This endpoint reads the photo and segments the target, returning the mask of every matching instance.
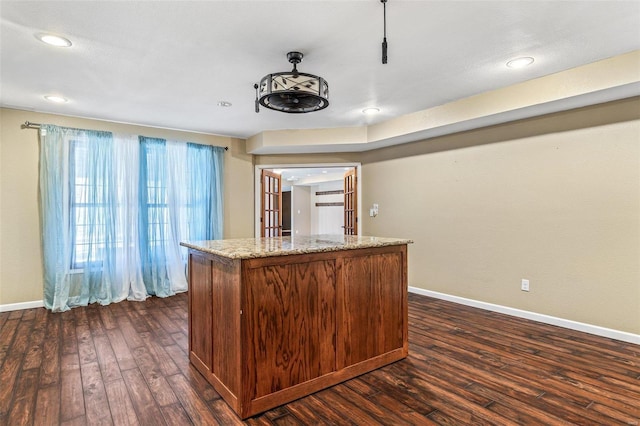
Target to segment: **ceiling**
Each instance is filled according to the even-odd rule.
[[[316,185],[320,183],[332,181],[343,181],[346,171],[353,169],[353,167],[296,167],[298,168],[274,169],[274,171],[280,175],[284,186],[305,186]]]
[[[416,1],[388,0],[387,10],[388,65],[381,64],[382,19],[383,7],[379,0],[335,1],[21,1],[0,1],[1,26],[1,82],[0,105],[6,107],[246,138],[268,130],[342,128],[374,125],[387,120],[640,49],[640,1]],[[295,49],[306,55],[298,70],[323,76],[330,85],[330,106],[325,110],[307,114],[286,114],[261,108],[259,115],[254,112],[254,84],[267,73],[291,70],[285,54]],[[33,36],[40,32],[52,32],[70,39],[74,45],[68,49],[47,46]],[[507,61],[517,56],[534,56],[535,62],[527,68],[515,70],[505,67]],[[65,104],[52,104],[42,96],[56,93],[69,99]],[[378,107],[381,113],[371,116],[362,113],[365,107]],[[227,109],[217,105],[220,100],[232,103]]]

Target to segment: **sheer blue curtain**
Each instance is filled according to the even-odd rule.
[[[45,306],[54,311],[63,311],[72,307],[96,302],[106,304],[126,299],[143,300],[150,295],[167,296],[187,290],[185,250],[179,246],[179,241],[222,238],[222,190],[223,148],[158,139],[44,125],[40,133],[40,185]]]
[[[209,219],[213,217],[219,217],[223,216],[222,193],[223,178],[222,174],[224,153],[223,148],[189,143],[187,151],[187,169],[189,173],[189,198],[188,203],[190,207],[188,225],[189,239],[193,241],[219,239],[223,237],[222,221],[214,221]]]
[[[185,240],[205,240],[222,238],[222,221],[223,213],[222,194],[223,148],[191,143],[186,144],[162,139],[140,136],[140,178],[139,183],[140,237],[141,260],[144,283],[148,293],[160,296],[167,296],[187,289],[185,272],[186,258],[186,250],[180,250],[179,242]]]
[[[69,306],[84,305],[95,302],[106,303],[119,298],[110,291],[115,278],[114,250],[117,244],[115,228],[115,183],[113,177],[113,137],[111,133],[64,128],[46,125],[41,128],[40,159],[40,185],[43,259],[44,269],[44,302],[46,307],[55,311],[67,310]]]
[[[186,277],[180,253],[179,243],[182,239],[188,240],[189,236],[180,225],[187,209],[185,192],[190,191],[185,182],[186,164],[186,144],[169,142],[165,140],[140,136],[140,171],[139,192],[140,214],[140,244],[143,278],[148,294],[168,296],[187,289]]]

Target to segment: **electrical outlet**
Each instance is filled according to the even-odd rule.
[[[530,290],[529,285],[529,280],[527,279],[522,279],[521,282],[521,289],[522,291],[526,291],[528,292]]]

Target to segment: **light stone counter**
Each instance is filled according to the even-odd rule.
[[[408,239],[362,236],[340,235],[313,235],[307,236],[232,239],[186,242],[182,242],[181,245],[192,249],[233,259],[245,259],[325,252],[344,250],[381,247],[414,243]]]

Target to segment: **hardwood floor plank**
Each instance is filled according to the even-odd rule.
[[[117,321],[114,316],[112,307],[118,305],[118,303],[113,303],[106,306],[101,306],[98,312],[100,317],[100,321],[105,330],[105,331],[112,330],[117,328]]]
[[[46,317],[39,316],[38,320],[34,319],[29,338],[28,346],[23,363],[22,368],[24,370],[35,368],[39,368],[42,362],[43,348],[43,340],[45,335],[46,321]]]
[[[208,402],[209,407],[220,424],[225,426],[232,425],[242,425],[245,423],[239,419],[235,413],[224,400],[218,398]]]
[[[21,320],[23,315],[26,311],[27,310],[17,310],[15,311],[10,311],[8,314],[8,319],[16,319]]]
[[[81,363],[80,367],[82,378],[82,383],[86,413],[87,422],[91,424],[96,424],[104,425],[113,423],[106,394],[105,385],[102,378],[98,362]]]
[[[144,377],[149,389],[157,403],[161,406],[169,405],[177,403],[178,401],[174,392],[163,374],[161,367],[157,361],[151,354],[149,350],[145,345],[134,350],[134,355],[140,371]]]
[[[27,309],[23,311],[21,318],[22,321],[29,321],[34,320],[35,316],[35,310],[33,309]]]
[[[298,418],[311,425],[357,425],[356,420],[351,415],[344,412],[340,412],[340,408],[335,406],[327,405],[322,400],[317,397],[317,393],[301,399],[287,404],[287,409]],[[265,415],[254,417],[254,419],[264,419]]]
[[[61,422],[61,426],[87,426],[87,421],[85,416],[81,416],[70,420],[68,420]]]
[[[608,417],[589,409],[588,406],[582,406],[574,404],[570,399],[566,398],[566,395],[559,395],[549,392],[547,392],[539,398],[539,407],[564,418],[569,419],[577,417],[584,419],[580,422],[574,422],[577,424],[600,424],[605,425],[611,423],[611,419]]]
[[[136,368],[137,365],[129,347],[122,332],[119,328],[107,330],[107,335],[118,364],[119,370],[126,370]]]
[[[149,356],[150,356],[153,363],[165,377],[179,373],[179,369],[165,350],[165,346],[176,346],[171,339],[172,345],[161,346],[154,337],[147,335],[143,336],[144,347],[148,349]]]
[[[97,355],[93,341],[92,334],[90,329],[88,325],[76,325],[76,333],[78,345],[78,352],[81,364],[97,363]]]
[[[184,409],[181,404],[177,403],[172,405],[161,407],[161,410],[167,425],[174,426],[180,426],[193,425],[189,417]]]
[[[346,384],[333,387],[337,394],[350,403],[355,405],[367,411],[368,414],[376,418],[377,422],[381,424],[390,424],[397,423],[400,419],[404,424],[411,425],[421,425],[436,424],[422,416],[411,415],[411,410],[396,403],[389,407],[375,402],[376,398],[368,398],[363,396],[352,389]],[[379,400],[384,400],[384,398],[377,398]]]
[[[0,329],[1,331],[4,326],[5,322],[8,320],[9,314],[8,312],[0,312]]]
[[[16,383],[14,394],[14,399],[11,410],[8,417],[8,424],[13,425],[27,425],[34,422],[35,401],[37,393],[38,375],[38,371],[33,369],[22,371]]]
[[[146,425],[160,425],[165,424],[163,415],[154,399],[152,394],[147,385],[141,372],[137,369],[131,369],[122,372],[123,377],[136,414],[141,424]]]
[[[338,386],[323,390],[315,394],[318,399],[323,402],[325,406],[330,406],[339,412],[349,412],[349,417],[357,424],[366,424],[370,425],[381,424],[375,416],[376,415],[369,412],[364,408],[360,406],[352,404],[350,400],[344,399],[336,389],[336,387]]]
[[[545,411],[537,407],[536,401],[540,397],[521,399],[490,389],[479,384],[474,384],[469,387],[469,391],[484,396],[493,401],[493,404],[486,405],[488,409],[519,424],[547,424],[568,425],[573,424],[576,420],[585,421],[586,419],[576,416],[569,412],[562,413],[560,417],[549,410]]]
[[[132,350],[141,346],[144,344],[141,339],[138,330],[133,325],[128,315],[126,316],[119,316],[117,319],[118,324],[126,343],[130,350]],[[144,332],[147,332],[146,327],[142,327]]]
[[[22,359],[21,355],[12,353],[5,361],[0,372],[0,383],[3,383],[0,387],[0,417],[7,416],[11,408],[11,404],[14,398],[14,392]]]
[[[47,323],[46,336],[42,345],[43,351],[43,356],[40,373],[40,386],[43,387],[59,383],[60,373],[61,345],[61,316],[49,314]]]
[[[406,406],[417,413],[425,417],[429,416],[437,410],[432,404],[430,400],[430,396],[420,392],[416,389],[408,387],[404,384],[400,384],[388,374],[386,372],[389,367],[384,367],[383,369],[360,376],[360,378],[378,389],[382,392],[391,395],[393,399]],[[406,361],[400,361],[403,366]]]
[[[69,311],[58,314],[61,320],[62,334],[61,338],[62,350],[62,354],[72,354],[78,352],[77,341],[77,337],[75,327],[75,319],[74,315],[72,311]]]
[[[58,425],[60,422],[60,407],[61,403],[60,398],[60,386],[48,386],[46,387],[40,387],[37,392],[34,420],[34,425],[39,426]]]
[[[595,402],[587,408],[590,410],[603,414],[608,418],[612,419],[623,424],[630,425],[636,425],[640,424],[640,416],[632,415],[628,414],[628,410],[622,411],[612,408],[608,405],[603,403]],[[640,400],[636,401],[640,403]]]
[[[144,322],[151,333],[153,333],[154,338],[159,344],[163,346],[167,346],[175,344],[169,333],[167,333],[161,325],[156,322],[151,313],[151,309],[139,312],[139,318]]]
[[[392,380],[402,386],[411,388],[430,396],[429,401],[438,411],[447,412],[451,412],[456,408],[456,416],[460,422],[470,422],[481,421],[499,425],[509,425],[510,421],[498,414],[491,411],[486,408],[487,404],[478,404],[473,397],[469,395],[468,391],[459,389],[455,390],[449,389],[440,381],[438,381],[431,377],[427,380],[417,374],[419,370],[406,370],[395,364],[380,373],[387,375],[388,380]]]
[[[216,425],[221,424],[216,418],[206,403],[198,394],[185,377],[181,374],[177,374],[168,378],[168,380],[179,399],[181,404],[194,424],[199,425]]]
[[[155,323],[159,324],[163,328],[166,333],[171,334],[181,332],[180,327],[176,325],[175,321],[170,319],[162,310],[154,310],[150,313]]]
[[[14,336],[17,331],[20,320],[18,319],[8,320],[9,316],[8,313],[4,313],[5,320],[0,331],[0,367],[3,364],[13,340]]]
[[[60,415],[61,421],[68,421],[80,416],[84,416],[85,412],[84,392],[83,390],[79,359],[77,354],[68,354],[62,356],[61,363],[61,401],[65,401],[61,406]]]
[[[109,340],[106,334],[96,336],[94,336],[93,341],[95,346],[98,363],[102,376],[102,380],[106,383],[116,380],[121,380],[122,377],[118,362]]]
[[[100,312],[103,307],[96,303],[87,306],[87,316],[88,324],[92,334],[92,336],[96,337],[105,335],[105,329],[102,323]]]
[[[171,337],[178,347],[182,348],[185,352],[185,354],[188,350],[188,333],[181,331],[178,333],[173,333],[172,332]]]
[[[105,383],[105,388],[112,418],[115,425],[138,425],[139,423],[125,384],[123,378]]]
[[[127,302],[129,307],[126,311],[128,319],[131,325],[135,331],[134,333],[130,333],[133,338],[133,336],[137,337],[139,333],[149,332],[150,330],[148,327],[146,322],[140,314],[141,311],[146,313],[146,310],[139,306],[142,304],[137,303]],[[145,304],[152,300],[152,298],[145,300]],[[118,318],[118,321],[124,321],[124,319]],[[137,347],[142,344],[141,342]],[[122,327],[122,324],[119,325]]]
[[[33,323],[32,321],[20,321],[17,326],[17,330],[15,334],[12,342],[8,349],[12,355],[17,356],[23,359],[28,347],[29,340]]]

